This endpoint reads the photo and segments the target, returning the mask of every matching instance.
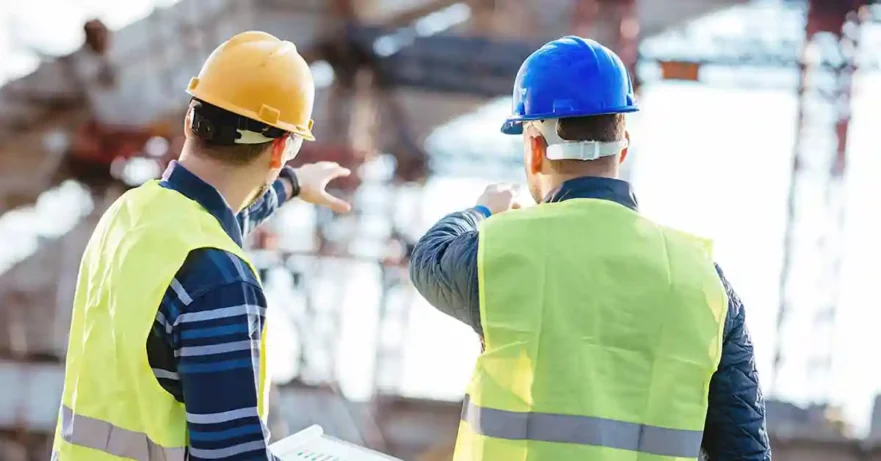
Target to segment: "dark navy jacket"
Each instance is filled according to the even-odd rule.
[[[710,383],[709,406],[704,432],[703,449],[708,461],[766,461],[772,459],[765,421],[765,407],[757,376],[752,342],[745,323],[743,305],[717,265],[717,271],[729,296],[729,308],[724,329],[722,359]],[[482,334],[479,311],[477,264],[479,223],[487,217],[487,210],[479,207],[448,215],[435,224],[417,243],[410,260],[410,276],[416,288],[430,303],[443,312],[471,326],[478,334]],[[611,200],[636,211],[637,203],[628,182],[606,178],[584,177],[568,181],[546,198],[544,202],[557,202],[573,198],[588,198]]]

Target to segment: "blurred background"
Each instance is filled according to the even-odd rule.
[[[624,172],[636,189],[643,212],[658,221],[716,239],[716,257],[745,303],[767,406],[775,460],[881,460],[881,382],[877,259],[881,256],[881,181],[881,1],[855,0],[0,0],[0,461],[47,460],[59,403],[72,297],[80,255],[99,216],[122,191],[159,175],[181,146],[187,82],[215,46],[237,32],[257,28],[295,42],[311,64],[319,88],[314,116],[317,142],[307,143],[295,164],[333,159],[358,173],[333,185],[356,205],[353,214],[339,217],[300,202],[288,205],[248,242],[271,299],[272,436],[277,439],[317,422],[329,434],[410,460],[450,460],[463,393],[480,346],[471,330],[429,307],[408,284],[406,263],[414,242],[439,216],[470,206],[489,181],[523,182],[521,139],[497,132],[508,109],[513,78],[522,60],[544,42],[569,33],[592,37],[615,49],[633,72],[643,110],[627,119],[634,143]]]

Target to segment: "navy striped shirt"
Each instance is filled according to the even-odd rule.
[[[259,283],[243,259],[222,250],[208,248],[191,251],[169,286],[159,307],[153,329],[146,346],[150,364],[160,384],[186,407],[190,460],[274,460],[267,448],[269,432],[257,413],[260,340],[264,325],[267,302]],[[161,186],[174,190],[199,203],[219,221],[223,228],[237,244],[242,245],[243,236],[267,218],[288,199],[283,182],[279,180],[252,206],[236,215],[217,190],[174,161],[164,173]]]

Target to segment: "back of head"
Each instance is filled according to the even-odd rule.
[[[286,135],[284,131],[234,113],[197,99],[192,99],[188,116],[190,134],[189,139],[194,146],[193,153],[229,166],[247,166],[268,152],[273,140]]]
[[[553,159],[548,156],[551,169],[558,173],[569,175],[589,174],[595,171],[608,171],[616,166],[618,159],[615,152],[627,147],[625,118],[623,114],[607,114],[601,115],[581,117],[563,118],[556,121],[555,134],[562,142],[577,143],[583,146],[610,146],[604,153],[608,155],[598,155],[594,160],[569,159],[565,158]],[[553,144],[550,149],[554,149]]]

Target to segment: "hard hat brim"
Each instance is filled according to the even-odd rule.
[[[501,126],[501,133],[508,135],[519,135],[523,133],[523,121],[517,120],[508,120]]]
[[[525,116],[514,116],[507,118],[500,130],[503,134],[512,135],[519,135],[523,133],[523,122],[538,120],[583,117],[637,112],[641,109],[635,104],[630,106],[594,113],[579,113],[557,114],[553,113]]]

